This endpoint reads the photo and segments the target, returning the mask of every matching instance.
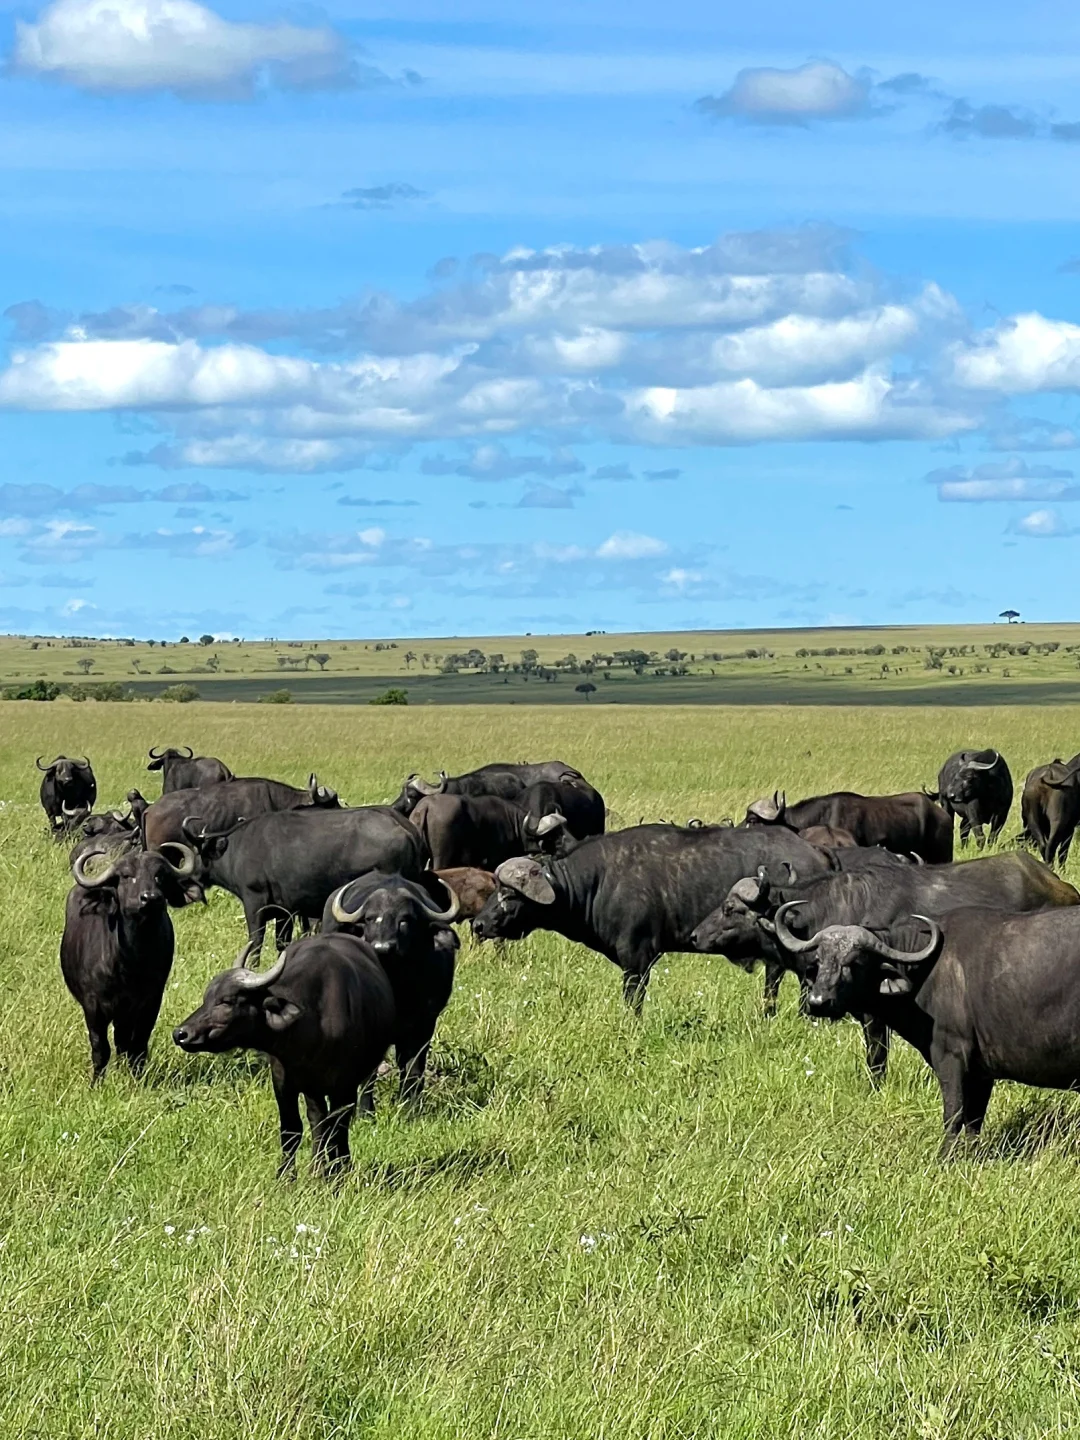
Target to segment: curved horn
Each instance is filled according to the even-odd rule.
[[[66,801],[61,801],[62,813],[69,818],[80,815],[89,813],[88,807],[82,806],[69,806]]]
[[[182,758],[190,759],[194,758],[194,752],[192,748],[188,746],[184,746],[182,747],[177,747],[178,751]],[[186,755],[182,754],[186,750]]]
[[[535,823],[534,832],[539,838],[567,823],[565,818],[560,812],[556,811],[543,816]]]
[[[88,757],[84,756],[82,758],[74,762],[77,768],[85,770],[92,770]]]
[[[914,912],[910,918],[922,921],[929,927],[931,934],[930,942],[920,950],[913,952],[899,950],[874,937],[873,950],[881,957],[904,965],[915,965],[929,960],[936,952],[942,940],[942,932],[937,922],[931,918]]]
[[[196,852],[193,848],[180,842],[164,841],[158,847],[159,852],[176,875],[183,877],[189,877],[195,873],[198,860]],[[170,860],[166,852],[170,850],[180,853],[181,863],[177,864]]]
[[[47,766],[41,764],[42,756],[37,756],[35,763],[37,768],[42,772],[47,773],[57,765],[64,756],[58,756]]]
[[[926,863],[924,859],[918,852],[912,851],[910,854],[910,858],[913,863],[918,866],[922,866]]]
[[[93,877],[87,876],[85,867],[92,858],[108,853],[101,848],[85,852],[75,861],[72,868],[73,878],[80,887],[90,889],[99,888],[109,883],[116,873],[117,864],[114,860],[100,875]]]
[[[150,747],[148,754],[148,758],[152,760],[159,760],[163,758],[166,752],[165,748],[159,747]]]
[[[968,767],[977,770],[989,770],[995,768],[1001,758],[998,752],[995,750],[990,752],[993,756],[993,760],[988,763],[970,759],[966,762]]]
[[[819,942],[820,932],[816,932],[813,936],[805,940],[795,937],[789,930],[784,920],[785,913],[790,911],[808,902],[800,901],[790,901],[778,908],[773,921],[778,939],[790,953],[802,953],[816,948]]]
[[[354,881],[350,881],[334,892],[330,898],[331,914],[335,920],[342,924],[354,924],[361,918],[366,901],[362,902],[356,911],[348,911],[341,902],[345,892]]]
[[[442,785],[432,785],[421,777],[418,773],[413,773],[406,780],[406,786],[414,789],[422,795],[427,795],[440,793]]]
[[[451,903],[449,909],[441,911],[432,908],[425,904],[424,908],[426,912],[433,921],[449,924],[456,920],[460,912],[461,904],[460,899],[452,887],[444,880],[440,878],[439,882],[450,898]]]
[[[275,963],[265,972],[248,969],[246,965],[247,960],[260,948],[260,942],[252,939],[240,952],[233,968],[235,981],[244,989],[253,990],[267,987],[282,975],[286,961],[286,955],[284,951]]]

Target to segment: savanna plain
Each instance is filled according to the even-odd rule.
[[[133,784],[158,793],[143,767],[150,744],[188,744],[245,772],[303,782],[312,768],[352,804],[390,800],[409,771],[462,770],[491,759],[560,758],[579,766],[608,798],[613,823],[739,815],[749,800],[780,785],[793,797],[841,787],[881,792],[931,785],[941,759],[960,746],[998,746],[1020,778],[1033,763],[1080,750],[1080,706],[906,707],[509,706],[414,708],[74,703],[0,705],[0,1434],[29,1440],[497,1437],[638,1440],[712,1436],[1016,1440],[1080,1430],[1080,1099],[999,1084],[979,1147],[945,1168],[937,1163],[940,1105],[930,1070],[898,1041],[884,1089],[870,1090],[857,1026],[802,1020],[790,980],[776,1020],[761,1017],[761,982],[716,957],[668,956],[656,967],[642,1020],[624,1013],[616,968],[596,954],[544,933],[500,950],[463,939],[455,993],[435,1035],[434,1073],[421,1117],[405,1119],[380,1081],[378,1120],[353,1126],[354,1172],[339,1186],[276,1182],[276,1113],[265,1066],[252,1056],[185,1057],[168,1035],[243,942],[240,908],[226,893],[176,915],[177,959],[143,1079],[115,1067],[93,1092],[82,1015],[63,987],[57,957],[68,866],[45,833],[33,756],[88,752],[103,802],[118,803]]]

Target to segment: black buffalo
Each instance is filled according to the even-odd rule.
[[[785,829],[739,829],[717,826],[688,829],[653,823],[586,840],[565,857],[543,863],[520,856],[502,864],[495,873],[500,885],[472,924],[479,939],[520,939],[537,929],[552,930],[595,950],[622,967],[625,1001],[640,1012],[652,966],[664,952],[693,950],[689,937],[700,919],[719,904],[739,878],[771,862],[785,862],[807,875],[825,871],[829,862],[822,852]]]
[[[250,939],[260,948],[268,921],[274,920],[279,946],[290,936],[293,918],[311,922],[320,919],[329,894],[356,876],[378,869],[419,880],[430,858],[419,831],[390,807],[363,807],[333,810],[305,807],[262,815],[221,832],[212,832],[199,812],[185,818],[183,836],[197,850],[203,867],[200,877],[207,886],[218,885],[236,896],[243,904]]]
[[[1048,865],[1066,861],[1075,829],[1080,819],[1080,753],[1066,762],[1056,759],[1048,764],[1035,767],[1026,778],[1021,797],[1021,807],[1024,832]]]
[[[254,777],[235,779],[198,788],[172,792],[147,806],[143,823],[144,836],[148,847],[160,846],[164,841],[184,841],[183,820],[196,814],[204,821],[206,830],[223,833],[242,820],[265,814],[307,807],[326,809],[341,809],[337,793],[319,784],[313,773],[306,788],[295,787],[278,781]]]
[[[89,873],[90,854],[82,855],[73,865],[74,886],[67,897],[64,929],[60,950],[61,967],[66,986],[83,1010],[90,1043],[94,1082],[101,1078],[110,1059],[109,1028],[111,1024],[116,1048],[137,1073],[143,1066],[173,959],[174,933],[167,906],[181,906],[204,897],[194,875],[197,857],[185,846],[165,847],[179,858],[175,862],[167,853],[135,851],[113,859],[96,876]]]
[[[567,821],[561,813],[532,814],[515,803],[496,796],[477,796],[438,794],[425,797],[412,811],[408,818],[421,834],[430,851],[434,868],[471,867],[492,871],[502,861],[524,853],[557,852],[567,832]]]
[[[393,992],[385,972],[366,943],[346,934],[303,938],[291,944],[268,971],[246,969],[251,945],[242,952],[236,966],[211,980],[201,1006],[173,1032],[174,1042],[188,1053],[219,1053],[234,1049],[253,1049],[269,1055],[280,1120],[282,1159],[279,1175],[291,1175],[302,1136],[299,1097],[305,1098],[317,1172],[339,1172],[350,1165],[348,1134],[359,1091],[369,1095],[371,1081],[394,1036],[395,1018]]]
[[[775,792],[772,798],[756,801],[747,810],[743,826],[783,826],[796,831],[818,826],[847,831],[861,847],[881,846],[898,853],[916,855],[928,863],[945,863],[953,858],[953,823],[951,815],[925,794],[913,792],[884,796],[865,796],[852,792],[838,792],[808,799],[789,805],[782,794]]]
[[[792,882],[784,877],[776,884],[765,866],[758,875],[741,878],[718,908],[697,926],[692,937],[696,949],[721,955],[749,970],[759,958],[766,965],[766,983],[774,997],[785,969],[796,973],[805,997],[814,969],[807,947],[781,943],[776,933],[775,916],[781,905],[795,904],[788,920],[804,937],[831,924],[854,924],[880,929],[894,923],[899,916],[916,912],[940,915],[956,907],[977,905],[1015,912],[1080,905],[1080,893],[1028,854],[1019,852],[936,867],[891,867],[879,865]],[[872,1023],[867,1031],[868,1063],[876,1079],[884,1074],[888,1048],[887,1035]]]
[[[414,773],[407,778],[399,795],[393,802],[393,808],[407,816],[426,795],[442,794],[475,796],[492,795],[509,800],[518,800],[530,786],[543,781],[559,782],[584,780],[579,771],[558,760],[546,762],[517,764],[496,762],[456,777],[441,772],[438,783],[433,785]]]
[[[80,837],[71,852],[69,859],[72,865],[84,854],[107,852],[111,855],[118,855],[142,847],[141,814],[135,805],[131,806],[126,814],[119,809],[101,813],[91,813],[80,825]],[[134,791],[129,794],[135,796],[139,793]]]
[[[148,771],[162,771],[162,795],[183,789],[197,788],[234,779],[233,773],[225,763],[215,757],[196,756],[189,746],[182,749],[153,747],[149,752]]]
[[[883,931],[859,925],[830,925],[801,943],[811,945],[816,966],[808,1003],[812,1013],[834,1019],[850,1011],[868,1012],[911,1043],[935,1071],[941,1091],[944,1127],[942,1154],[946,1158],[965,1130],[972,1137],[980,1133],[995,1081],[1006,1079],[1042,1088],[1073,1089],[1080,1087],[1080,914],[1066,908],[1011,915],[996,909],[965,908],[951,911],[937,920],[914,914]],[[775,921],[782,940],[788,934],[783,910]]]
[[[40,802],[46,814],[54,838],[59,838],[85,821],[93,809],[97,794],[96,779],[88,758],[74,759],[60,755],[46,766],[39,755],[36,760],[37,769],[43,773],[40,789]]]
[[[973,834],[980,849],[984,842],[984,827],[988,828],[990,843],[995,842],[1007,820],[1013,798],[1013,782],[1007,763],[996,749],[958,751],[947,759],[938,774],[936,801],[951,815],[960,817],[960,845],[965,845]]]
[[[322,934],[347,933],[366,941],[387,974],[393,990],[396,1014],[394,1046],[400,1077],[400,1098],[409,1105],[418,1105],[422,1096],[427,1060],[438,1017],[446,1007],[452,991],[458,938],[451,927],[461,908],[454,892],[449,892],[449,905],[436,906],[427,890],[418,883],[396,875],[375,872],[346,883],[328,898],[322,918]]]
[[[548,780],[538,781],[526,788],[516,803],[530,816],[537,818],[559,813],[564,819],[566,833],[574,839],[581,840],[604,833],[606,826],[606,804],[601,794],[583,778],[571,780],[553,781]]]

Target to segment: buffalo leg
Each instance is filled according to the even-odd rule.
[[[302,1140],[302,1125],[299,1108],[299,1093],[296,1087],[287,1082],[283,1066],[276,1060],[272,1060],[271,1065],[275,1097],[278,1105],[282,1159],[278,1173],[279,1178],[294,1178],[296,1155]]]
[[[313,1163],[316,1173],[325,1175],[327,1162],[326,1155],[329,1132],[328,1119],[328,1108],[325,1096],[305,1094],[306,1109],[312,1138],[313,1156]]]
[[[109,1023],[98,1011],[84,1011],[91,1051],[92,1067],[92,1084],[96,1084],[105,1073],[111,1054],[108,1035]]]
[[[866,1065],[873,1085],[880,1086],[885,1081],[889,1052],[889,1031],[887,1026],[869,1016],[864,1016],[861,1021],[864,1036]]]
[[[651,970],[659,957],[654,954],[639,952],[620,959],[623,970],[623,992],[625,1004],[639,1017],[642,1013]]]
[[[933,1067],[938,1078],[942,1099],[944,1132],[939,1157],[945,1161],[951,1156],[962,1136],[965,1116],[965,1094],[967,1086],[968,1057],[956,1051],[938,1051],[932,1055]]]
[[[978,1136],[981,1132],[994,1084],[994,1079],[972,1070],[965,1076],[963,1102],[964,1106],[963,1121],[966,1131],[973,1136]]]
[[[764,987],[762,1007],[763,1013],[767,1018],[773,1018],[777,1014],[779,990],[785,973],[784,968],[774,960],[766,959],[765,964]]]
[[[418,1109],[423,1096],[426,1068],[432,1034],[411,1034],[408,1038],[395,1043],[395,1055],[399,1070],[399,1099],[412,1110]]]
[[[326,1136],[325,1146],[326,1162],[326,1173],[331,1176],[343,1174],[352,1165],[349,1144],[349,1129],[355,1112],[357,1096],[355,1092],[336,1092],[329,1096],[330,1110],[324,1123]]]

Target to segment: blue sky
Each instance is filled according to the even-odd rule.
[[[478,0],[209,8],[190,0],[60,0],[43,8],[0,4],[0,630],[58,633],[344,636],[987,620],[1009,605],[1032,619],[1075,619],[1080,591],[1080,91],[1080,17],[1059,4],[860,4],[548,3]]]

